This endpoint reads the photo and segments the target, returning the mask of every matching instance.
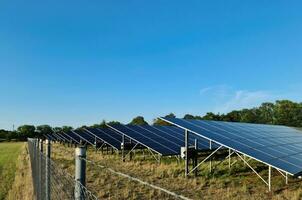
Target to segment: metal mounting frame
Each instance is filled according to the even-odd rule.
[[[273,168],[277,169],[281,174],[281,172],[285,173],[286,183],[288,183],[288,179],[287,177],[288,175],[292,175],[293,177],[293,174],[292,174],[280,169],[280,168],[273,166],[263,161],[248,155],[235,149],[216,141],[214,141],[215,143],[224,147],[235,152],[236,152],[237,156],[240,152],[243,156],[249,157],[249,161],[251,159],[253,159],[268,166],[269,170],[268,177],[268,181],[266,181],[261,177],[262,180],[268,185],[269,189],[270,192],[271,190],[271,169]],[[197,135],[207,140],[212,141],[211,139],[196,132],[192,131],[191,131],[188,129],[175,123],[169,121],[164,118],[160,117],[159,119],[174,125],[178,127],[183,129],[185,132],[185,141],[186,153],[188,150],[188,146],[186,138],[188,137],[189,133],[189,131],[196,135]],[[185,174],[187,178],[187,172],[188,166],[187,157],[184,159],[186,159]],[[239,157],[246,163],[244,164],[248,163],[240,156]],[[232,157],[229,157],[229,167],[230,165],[230,158]],[[233,163],[234,165],[237,161]],[[258,172],[257,175],[259,175]],[[254,169],[253,171],[255,172]]]

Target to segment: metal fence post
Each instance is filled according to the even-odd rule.
[[[75,194],[75,200],[84,200],[85,198],[83,193],[82,186],[85,186],[86,176],[86,160],[85,162],[86,156],[86,148],[82,146],[80,146],[76,148],[75,153],[75,181],[76,179],[75,186],[75,191],[74,196]]]
[[[39,165],[38,169],[39,173],[38,174],[38,189],[39,199],[42,199],[43,193],[42,179],[43,173],[42,158],[43,160],[42,156],[43,152],[43,141],[42,139],[38,139],[38,164],[39,162],[38,167]]]
[[[45,163],[46,168],[45,171],[46,169],[45,177],[46,175],[45,181],[46,179],[45,184],[46,184],[45,187],[45,194],[46,198],[44,199],[49,200],[51,199],[50,194],[50,172],[51,174],[50,167],[51,150],[51,142],[50,140],[46,140],[46,159]]]
[[[31,149],[29,150],[31,150],[33,154],[32,163],[31,162],[32,168],[33,178],[34,190],[34,194],[37,198],[37,191],[36,176],[36,172],[35,174],[37,167],[37,139],[34,139],[30,142],[32,142],[31,147]]]

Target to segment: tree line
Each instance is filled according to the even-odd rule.
[[[255,107],[250,109],[235,110],[228,113],[224,114],[209,112],[202,116],[196,116],[189,114],[187,114],[182,118],[187,119],[214,120],[219,121],[240,122],[253,123],[263,124],[284,125],[294,127],[302,127],[302,103],[299,103],[288,100],[279,100],[273,103],[269,102],[262,103],[259,107]],[[51,126],[47,125],[34,126],[32,125],[23,125],[18,127],[16,131],[0,130],[0,140],[16,140],[25,141],[29,137],[39,137],[45,134],[50,134],[54,132],[65,131],[69,131],[74,128],[70,126],[56,127],[52,128]],[[137,116],[128,124],[137,125],[148,125],[143,116]],[[115,121],[106,122],[104,120],[100,123],[88,127],[99,128],[106,128],[106,124],[118,124],[121,122]],[[154,119],[152,125],[171,125],[166,122],[159,119]],[[165,117],[177,117],[172,113]],[[77,130],[89,126],[84,126],[77,128]]]

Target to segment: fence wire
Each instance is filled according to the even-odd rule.
[[[111,173],[119,176],[124,177],[132,181],[138,182],[139,183],[143,185],[145,185],[156,190],[158,190],[167,194],[177,199],[187,200],[191,200],[190,199],[182,195],[177,194],[174,192],[170,191],[166,189],[155,185],[144,181],[140,179],[136,178],[124,173],[116,171],[108,167],[106,167],[94,161],[83,158],[79,158],[85,161],[87,163],[89,163],[98,167],[101,169],[103,169],[107,170]]]
[[[31,163],[33,184],[34,190],[34,195],[37,200],[48,200],[52,199],[56,200],[69,199],[75,199],[75,188],[77,188],[81,194],[81,198],[76,200],[97,200],[98,198],[94,195],[83,185],[79,182],[74,179],[75,178],[61,168],[53,161],[44,154],[39,147],[38,139],[28,139],[28,148],[30,156]]]

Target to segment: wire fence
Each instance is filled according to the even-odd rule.
[[[107,170],[108,171],[112,174],[114,174],[121,177],[127,178],[128,180],[136,182],[143,185],[148,186],[148,187],[162,192],[168,195],[167,198],[167,199],[171,199],[168,197],[172,197],[176,199],[189,200],[191,200],[190,199],[182,195],[177,194],[174,192],[170,191],[166,189],[155,185],[142,180],[124,173],[120,172],[100,164],[94,161],[86,159],[87,158],[79,158],[84,161],[98,167],[99,168],[103,170]]]
[[[55,199],[62,200],[60,199],[93,200],[99,199],[93,194],[82,184],[78,181],[71,175],[62,169],[43,152],[43,143],[39,142],[38,139],[28,139],[28,148],[30,156],[32,171],[32,175],[35,199],[40,200],[46,200]]]

